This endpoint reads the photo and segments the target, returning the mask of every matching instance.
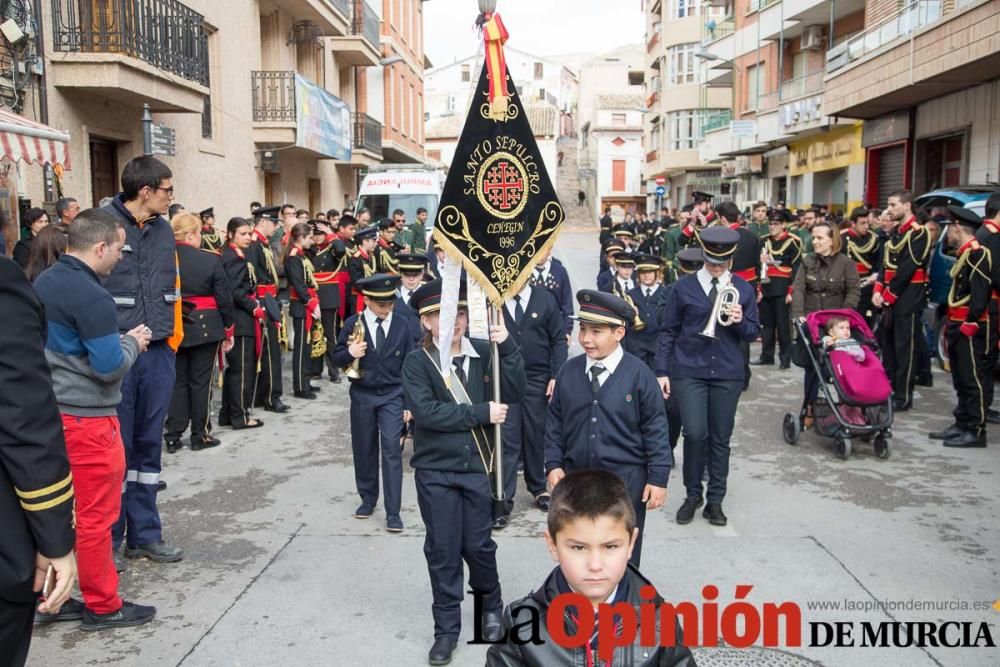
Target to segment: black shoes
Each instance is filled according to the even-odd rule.
[[[317,394],[311,391],[298,391],[294,393],[295,398],[310,400],[314,400],[317,399]]]
[[[386,522],[388,532],[398,533],[404,531],[404,526],[399,515],[388,515]]]
[[[759,366],[774,365],[774,358],[766,359],[762,357],[755,360],[752,360],[749,362],[751,366]]]
[[[483,639],[487,642],[498,642],[502,636],[502,610],[497,610],[493,611],[486,611],[483,615]]]
[[[933,375],[929,374],[925,374],[921,375],[916,375],[914,380],[914,384],[918,386],[930,387],[934,387],[933,379]]]
[[[904,412],[909,411],[912,407],[912,400],[907,401],[900,399],[893,399],[893,408],[894,412]]]
[[[988,423],[995,424],[1000,424],[1000,411],[992,409],[987,410],[986,420]]]
[[[727,525],[727,516],[723,513],[721,503],[708,503],[705,507],[703,514],[704,518],[708,519],[712,525],[721,526]]]
[[[371,517],[374,511],[374,507],[366,503],[362,503],[357,509],[354,514],[354,518],[359,519],[367,519]]]
[[[341,383],[341,379],[338,373],[334,375],[330,376],[329,381],[332,383],[339,384]]]
[[[956,424],[952,424],[943,430],[929,433],[929,438],[936,440],[946,440],[959,435],[964,431]]]
[[[218,446],[222,444],[220,440],[208,434],[196,438],[192,436],[190,447],[192,451],[198,451]]]
[[[73,598],[69,598],[62,606],[58,613],[49,613],[41,612],[36,609],[34,619],[34,624],[44,624],[56,622],[71,621],[80,621],[83,617],[84,608],[84,603]]]
[[[502,515],[494,519],[493,525],[493,529],[497,530],[501,530],[505,528],[509,525],[509,515]]]
[[[125,601],[118,611],[106,614],[97,614],[84,608],[82,620],[81,629],[87,631],[94,631],[113,628],[131,627],[141,625],[153,620],[156,614],[156,607],[141,605]]]
[[[978,435],[968,431],[961,431],[960,433],[944,440],[943,444],[945,447],[964,448],[986,448],[986,435],[984,431]]]
[[[269,405],[265,405],[263,409],[266,411],[278,413],[284,413],[289,411],[290,407],[282,402],[279,398],[273,402],[273,403]]]
[[[676,520],[678,524],[685,525],[691,522],[696,511],[703,503],[702,497],[687,497],[678,511],[676,515]]]
[[[232,422],[229,414],[220,413],[217,420],[217,424],[221,427],[228,427],[232,425]]]
[[[157,483],[157,492],[161,492],[166,490],[167,488],[167,484],[166,482],[162,480],[158,480]]]
[[[782,370],[786,370],[790,369],[790,362],[786,361],[782,361],[778,367]]]
[[[183,442],[179,439],[175,440],[167,440],[165,441],[167,452],[171,454],[175,453],[183,448]]]
[[[437,637],[428,655],[428,663],[435,666],[446,665],[451,663],[452,655],[457,645],[457,641],[447,637]]]
[[[549,510],[551,499],[550,495],[546,492],[543,492],[535,497],[535,503],[537,508],[541,510],[546,512]]]
[[[126,558],[137,558],[144,557],[159,563],[170,563],[182,560],[183,556],[183,551],[181,548],[169,545],[162,541],[143,545],[139,545],[132,547],[126,546],[124,554]]]

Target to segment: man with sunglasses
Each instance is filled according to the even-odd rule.
[[[172,173],[166,165],[153,157],[143,156],[131,160],[121,172],[122,191],[104,208],[122,223],[126,236],[121,259],[103,284],[116,303],[119,332],[124,334],[143,323],[150,329],[150,343],[125,376],[121,388],[122,399],[117,408],[126,461],[126,483],[119,520],[111,532],[115,549],[125,540],[125,556],[132,558],[146,557],[157,562],[176,562],[183,558],[183,549],[163,542],[156,496],[160,488],[161,454],[163,428],[175,379],[175,350],[180,342],[181,332],[175,332],[175,322],[180,322],[180,287],[173,230],[165,216],[173,198]]]

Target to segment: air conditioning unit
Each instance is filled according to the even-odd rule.
[[[801,37],[801,50],[821,50],[823,47],[823,26],[814,25],[806,28]]]

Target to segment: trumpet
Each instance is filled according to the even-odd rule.
[[[632,323],[632,330],[637,331],[641,331],[646,328],[646,324],[640,317],[638,308],[635,305],[634,301],[626,290],[620,289],[618,282],[616,280],[613,288],[614,292],[630,305],[636,313]]]
[[[761,253],[761,265],[760,284],[766,284],[770,282],[770,278],[768,275],[768,270],[769,266],[768,259],[770,255],[766,250]]]
[[[708,321],[700,334],[710,338],[717,338],[716,331],[716,325],[729,326],[733,323],[731,312],[733,307],[739,303],[739,290],[730,283],[719,289]]]
[[[365,331],[364,318],[362,313],[358,313],[356,321],[351,334],[348,340],[348,344],[356,343],[365,341]],[[347,377],[352,380],[358,380],[362,379],[364,374],[360,367],[361,357],[358,357],[344,370]]]

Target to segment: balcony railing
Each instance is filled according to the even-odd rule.
[[[382,154],[382,124],[378,121],[364,113],[354,113],[352,116],[354,126],[353,141],[354,148],[367,150],[381,156]]]
[[[775,3],[779,0],[749,0],[747,13],[759,11]]]
[[[656,31],[647,43],[647,52],[651,52],[658,44],[660,39],[660,35],[659,31]]]
[[[347,17],[352,17],[351,4],[351,0],[326,0],[330,4],[344,16]]]
[[[825,72],[821,70],[807,75],[782,82],[780,90],[781,101],[788,100],[822,92],[824,88],[824,80]]]
[[[364,37],[376,50],[380,48],[380,20],[378,16],[370,6],[365,2],[357,0],[354,5],[354,11],[352,23],[352,34]]]
[[[732,113],[730,109],[717,112],[702,116],[702,134],[722,129],[727,128],[732,118]]]
[[[702,25],[702,46],[732,34],[735,30],[735,22],[734,17],[730,16],[717,21],[713,18],[708,18]]]
[[[896,14],[882,21],[827,52],[827,60],[826,73],[832,73],[873,52],[902,36],[910,34],[916,30],[941,18],[942,9],[940,0],[917,0],[904,7]]]
[[[296,121],[295,72],[291,71],[252,71],[252,90],[253,118],[255,122],[269,122]]]
[[[756,105],[752,108],[759,113],[776,110],[779,105],[779,91],[775,91],[770,93],[761,94],[756,97]]]
[[[646,109],[653,109],[657,103],[659,99],[659,91],[654,91],[647,97],[646,104]]]
[[[655,149],[646,153],[646,157],[645,160],[648,164],[656,161],[658,157],[658,151]]]
[[[118,53],[135,57],[156,67],[202,85],[208,86],[208,41],[204,26],[204,17],[177,0],[52,0],[53,39],[55,51],[97,53]]]

